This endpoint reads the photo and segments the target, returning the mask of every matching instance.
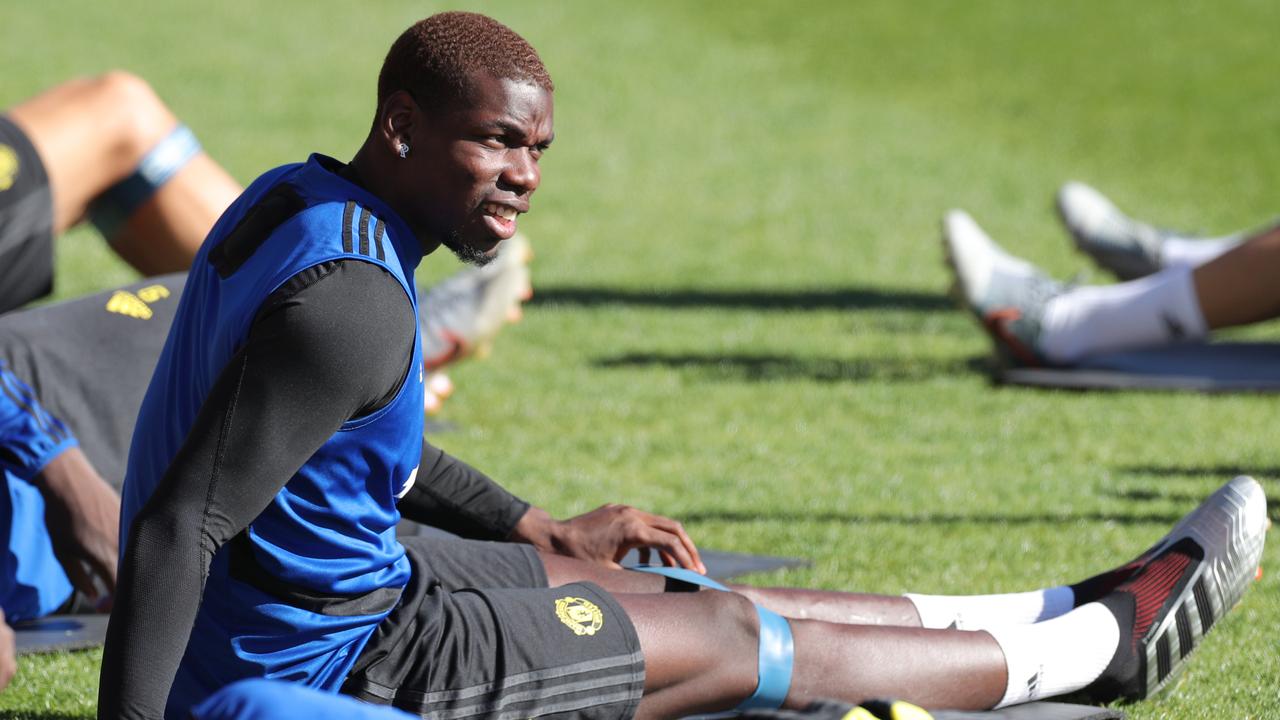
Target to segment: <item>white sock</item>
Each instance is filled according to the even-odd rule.
[[[1048,589],[1008,594],[964,596],[946,596],[910,594],[904,596],[916,606],[923,628],[938,629],[954,628],[964,630],[977,630],[1000,625],[1031,624],[1059,616],[1071,610],[1074,602],[1074,593],[1070,587],[1060,586]]]
[[[1223,238],[1205,239],[1195,239],[1176,237],[1169,238],[1161,244],[1160,259],[1163,268],[1194,268],[1210,261],[1239,245],[1245,239],[1240,234]]]
[[[1097,602],[1086,604],[1058,618],[1031,625],[1012,625],[987,629],[1005,654],[1008,681],[1004,696],[997,707],[1023,703],[1079,690],[1099,677],[1113,658],[1120,639],[1119,625],[1109,608]]]
[[[1141,279],[1112,285],[1078,287],[1052,299],[1045,306],[1038,349],[1052,362],[1071,363],[1091,354],[1160,345],[1181,341],[1200,339],[1207,335],[1207,326],[1200,308],[1189,268],[1171,268]]]

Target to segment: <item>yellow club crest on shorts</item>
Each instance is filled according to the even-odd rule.
[[[150,319],[153,315],[152,309],[137,296],[128,291],[116,290],[108,300],[106,307],[107,311],[142,320]]]
[[[568,596],[556,600],[556,614],[560,621],[572,630],[578,636],[592,636],[601,629],[603,622],[603,613],[597,605],[583,598]]]
[[[20,169],[20,164],[18,156],[14,150],[8,145],[4,144],[0,144],[0,191],[5,191],[12,187]]]

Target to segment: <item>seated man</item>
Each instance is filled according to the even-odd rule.
[[[0,478],[9,494],[8,505],[0,504],[0,537],[8,549],[7,562],[0,562],[0,603],[14,621],[59,613],[107,610],[115,583],[119,509],[118,490],[123,481],[127,450],[137,412],[181,295],[185,274],[160,276],[96,295],[0,316],[0,450]],[[516,308],[528,278],[523,258],[509,253],[528,249],[518,242],[489,267],[465,269],[425,291],[423,299],[438,311],[423,315],[424,369],[439,378],[441,369],[484,340],[477,330],[505,320],[478,317]],[[441,400],[425,387],[427,411]],[[435,524],[458,525],[459,517],[444,515]],[[59,428],[56,443],[40,428]]]
[[[7,574],[0,571],[0,603],[15,620],[61,611],[104,609],[114,586],[119,506],[115,492],[103,486],[100,471],[116,489],[123,480],[125,455],[138,405],[168,329],[185,276],[171,275],[87,300],[0,317],[0,377],[6,390],[0,404],[15,425],[0,429],[0,458],[11,459],[4,469],[10,511],[1,533],[11,553]],[[52,281],[52,237],[85,217],[91,217],[123,257],[144,273],[187,268],[205,234],[241,189],[198,145],[143,80],[125,73],[111,72],[92,79],[69,81],[16,106],[0,119],[0,309],[9,309],[48,292]],[[435,413],[453,387],[441,370],[450,363],[484,349],[506,322],[519,320],[520,302],[531,294],[528,267],[532,254],[526,239],[520,238],[488,267],[465,269],[426,292],[432,312],[423,314],[424,367],[431,375],[424,391],[424,410]],[[31,446],[43,436],[20,431],[29,416],[75,431],[40,453]],[[63,566],[44,560],[51,543]],[[49,585],[31,584],[36,567]],[[64,570],[82,594],[72,597]],[[45,514],[56,532],[45,534]]]
[[[0,604],[12,622],[62,612],[89,612],[109,609],[116,575],[119,501],[116,491],[123,480],[125,455],[137,408],[168,329],[185,276],[178,273],[87,299],[0,317],[0,515],[0,540],[7,549],[0,564]],[[97,78],[67,82],[20,104],[0,118],[0,309],[10,309],[49,292],[52,282],[52,237],[89,216],[116,250],[143,273],[185,269],[214,221],[241,189],[200,147],[142,79],[113,71]],[[435,413],[452,387],[441,368],[487,347],[503,324],[519,319],[520,302],[530,296],[528,242],[520,237],[494,264],[457,273],[425,294],[433,312],[423,314],[424,368],[431,374],[424,390],[424,410]]]
[[[1280,315],[1280,287],[1273,281],[1280,269],[1280,226],[1214,239],[1180,236],[1130,219],[1092,188],[1073,182],[1062,189],[1057,200],[1060,214],[1082,251],[1127,282],[1104,286],[1071,286],[1054,280],[1032,265],[1003,251],[964,211],[951,211],[944,220],[943,233],[947,262],[953,270],[960,298],[992,337],[1001,360],[1012,366],[1069,365],[1095,354],[1204,339],[1213,330],[1263,321]]]
[[[738,708],[806,706],[814,698],[898,697],[933,706],[985,708],[1085,689],[1100,699],[1145,696],[1166,684],[1209,628],[1239,599],[1255,571],[1264,540],[1265,500],[1256,481],[1239,477],[1134,562],[1073,586],[983,598],[898,597],[746,588],[719,592],[696,574],[631,572],[552,553],[567,542],[588,542],[611,558],[632,546],[656,548],[667,564],[700,570],[696,551],[679,524],[611,505],[577,528],[543,522],[515,531],[533,545],[394,537],[400,514],[416,517],[404,501],[449,458],[421,451],[419,304],[410,277],[422,257],[443,245],[464,259],[483,264],[513,234],[541,181],[539,162],[553,140],[552,81],[535,50],[512,30],[481,14],[436,14],[413,25],[393,43],[380,72],[373,123],[350,164],[320,155],[266,172],[231,206],[202,246],[138,417],[122,495],[122,560],[99,686],[100,718],[180,718],[222,687],[246,678],[285,680],[388,704],[424,717],[673,717]]]

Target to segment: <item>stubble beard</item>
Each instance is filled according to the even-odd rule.
[[[449,233],[442,243],[448,249],[462,262],[477,267],[482,267],[493,261],[498,256],[496,252],[491,255],[463,242],[459,232],[455,230]]]

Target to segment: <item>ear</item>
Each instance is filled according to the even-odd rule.
[[[402,141],[413,146],[413,135],[417,129],[416,125],[421,122],[421,115],[417,104],[408,92],[401,90],[390,95],[384,102],[379,116],[378,133],[381,143],[393,154],[397,153],[399,145]]]

